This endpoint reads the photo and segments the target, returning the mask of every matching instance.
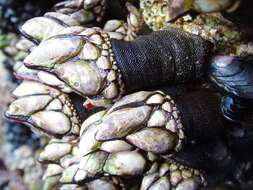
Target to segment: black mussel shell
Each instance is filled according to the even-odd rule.
[[[229,94],[232,94],[241,98],[252,100],[253,100],[253,61],[252,57],[244,57],[216,56],[211,60],[211,64],[209,70],[209,77],[214,84],[222,90]]]

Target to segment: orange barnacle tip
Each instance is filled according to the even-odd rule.
[[[90,110],[94,109],[94,106],[90,100],[86,100],[83,105],[86,109],[90,111]]]

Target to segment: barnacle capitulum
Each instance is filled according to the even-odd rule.
[[[61,12],[60,10],[56,9],[56,12],[47,12],[42,16],[31,19],[25,22],[20,28],[21,34],[27,38],[30,43],[32,42],[37,45],[43,40],[52,36],[69,33],[75,33],[77,34],[84,30],[83,26],[87,26],[83,22],[81,18],[82,16],[86,17],[87,15],[78,11],[78,8],[73,8],[78,5],[70,5],[73,3],[81,3],[81,1],[76,1],[74,0],[69,2],[67,1],[58,4],[66,4],[66,6],[70,6],[73,12],[74,13],[70,14],[66,11]],[[120,40],[131,41],[137,37],[137,34],[141,28],[143,22],[141,14],[139,10],[129,2],[126,2],[126,7],[128,14],[126,20],[121,20],[113,19],[106,22],[103,28],[109,34],[110,38],[114,38]],[[84,1],[84,4],[89,4],[93,1]],[[76,14],[77,18],[73,17],[73,14]],[[99,4],[99,1],[94,2]],[[87,5],[88,8],[91,5]],[[90,24],[89,24],[89,26],[94,26]],[[94,22],[93,25],[96,26]]]
[[[96,179],[106,176],[127,176],[132,177],[139,176],[143,176],[141,189],[157,188],[161,185],[165,185],[166,189],[195,189],[204,185],[205,180],[203,172],[183,165],[176,162],[167,157],[181,150],[184,137],[184,130],[180,120],[180,114],[177,109],[176,105],[171,97],[159,91],[150,92],[142,91],[125,96],[114,104],[109,110],[102,111],[90,116],[82,125],[80,132],[80,138],[73,141],[52,140],[45,148],[40,155],[39,160],[44,163],[49,163],[45,177],[59,176],[61,184],[87,184]]]
[[[45,182],[43,186],[44,189],[49,189],[70,190],[125,190],[129,189],[126,186],[125,181],[123,181],[120,177],[114,176],[106,177],[102,177],[98,179],[95,179],[91,181],[84,184],[68,183],[65,184],[59,183],[59,179],[60,179],[63,168],[56,164],[49,164],[43,177],[43,178]]]
[[[62,32],[66,27],[77,26],[84,26],[88,24],[94,24],[101,21],[104,14],[105,9],[106,5],[106,0],[98,0],[88,1],[80,0],[82,1],[76,0],[67,1],[61,2],[55,5],[56,12],[49,12],[45,13],[45,15],[38,17],[33,18],[25,22],[20,28],[21,33],[31,41],[37,43],[46,38],[50,36],[53,36]]]
[[[126,7],[129,13],[128,13],[127,17],[127,21],[112,19],[114,20],[108,20],[105,24],[103,28],[104,31],[108,32],[108,33],[111,39],[112,38],[120,40],[130,41],[134,40],[137,36],[137,34],[141,28],[143,21],[141,13],[137,8],[130,3],[128,2],[126,2]]]
[[[111,99],[117,98],[122,93],[120,89],[118,89],[120,78],[119,72],[115,64],[114,57],[111,51],[111,46],[108,34],[96,28],[92,29],[86,29],[78,35],[71,34],[67,34],[55,36],[41,42],[39,46],[33,50],[31,54],[24,60],[25,64],[28,68],[36,69],[37,68],[45,70],[55,75],[63,81],[80,95],[87,96],[91,95],[94,96],[101,93],[105,100],[99,101],[100,97],[93,101],[93,104],[103,106]],[[56,51],[55,50],[57,46],[62,47]]]
[[[13,94],[16,99],[10,105],[8,109],[5,114],[7,118],[14,120],[18,122],[24,123],[32,127],[33,130],[37,132],[58,138],[66,137],[66,139],[70,139],[75,138],[79,133],[80,125],[80,121],[76,111],[72,104],[70,99],[67,95],[56,89],[44,85],[37,82],[29,81],[23,81],[16,89]]]
[[[183,139],[184,138],[182,125],[180,121],[180,117],[175,104],[170,98],[159,92],[140,92],[128,95],[113,105],[101,119],[102,122],[98,122],[95,136],[94,136],[97,141],[105,141],[117,139],[124,139],[128,142],[141,149],[155,153],[164,154],[180,150],[182,145]],[[82,134],[84,135],[89,132],[89,128]],[[139,102],[143,102],[143,106],[138,106]],[[135,107],[134,105],[138,98],[138,102]],[[128,105],[132,105],[128,109]]]
[[[69,16],[73,19],[78,21],[80,24],[85,25],[96,22],[101,22],[102,19],[104,15],[107,3],[107,0],[87,0],[89,1],[83,0],[73,0],[69,1],[64,1],[59,3],[54,6],[56,12],[62,13]]]
[[[148,171],[144,176],[141,185],[141,190],[156,189],[156,188],[160,189],[166,189],[166,190],[170,189],[175,190],[173,189],[180,190],[188,190],[199,189],[205,182],[203,174],[199,171],[198,170],[181,165],[172,160],[168,160],[168,161],[163,162],[156,166],[154,170],[150,171]]]
[[[117,100],[125,91],[129,92],[145,88],[150,88],[159,85],[181,83],[200,78],[205,72],[205,63],[212,49],[211,43],[197,36],[186,33],[174,28],[170,28],[153,34],[141,37],[132,42],[126,42],[114,39],[110,39],[109,34],[97,28],[89,28],[77,33],[67,33],[50,37],[41,42],[24,60],[25,66],[31,69],[39,70],[43,70],[55,75],[75,92],[83,96],[88,96],[90,102],[95,106],[105,106]],[[126,56],[125,51],[131,53]],[[165,49],[158,49],[157,46]],[[162,74],[160,71],[164,68]],[[136,81],[142,81],[137,84]]]

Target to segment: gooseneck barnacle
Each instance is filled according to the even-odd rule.
[[[106,22],[103,28],[86,26],[91,23],[102,21],[107,1],[103,0],[72,0],[61,2],[55,6],[56,12],[48,12],[44,16],[33,18],[22,25],[20,30],[24,38],[18,44],[18,48],[29,52],[23,62],[15,68],[15,76],[23,81],[13,93],[15,99],[9,106],[5,114],[8,119],[27,124],[36,132],[51,139],[39,154],[38,161],[48,166],[43,176],[45,181],[53,180],[57,188],[74,189],[82,188],[92,190],[129,189],[128,180],[137,179],[138,183],[135,189],[148,190],[195,190],[205,186],[209,179],[209,174],[227,173],[237,168],[238,158],[233,151],[248,140],[236,142],[244,136],[238,137],[236,130],[223,137],[229,125],[236,129],[235,125],[241,122],[241,114],[250,106],[241,103],[252,98],[252,67],[249,60],[244,57],[223,56],[215,55],[212,43],[201,37],[161,23],[155,23],[160,17],[150,18],[148,6],[152,9],[158,8],[163,14],[163,20],[170,19],[192,9],[199,12],[233,11],[238,9],[240,2],[235,0],[213,1],[179,1],[185,5],[179,8],[171,6],[178,1],[170,1],[162,5],[154,1],[141,1],[140,6],[143,11],[139,12],[132,4],[126,4],[129,14],[126,22],[113,19]],[[190,90],[190,83],[209,78],[216,87],[222,90],[221,95],[202,85]],[[151,28],[158,29],[163,25],[163,30],[136,37],[144,20]],[[186,93],[174,92],[167,86],[185,85],[189,88]],[[93,107],[102,109],[90,112]]]
[[[146,36],[140,37],[132,42],[122,42],[115,39],[110,39],[109,35],[101,30],[95,28],[93,29],[84,29],[81,31],[73,32],[70,30],[63,34],[50,37],[40,43],[24,60],[25,66],[31,69],[45,71],[54,75],[74,91],[83,96],[88,96],[91,103],[96,106],[104,106],[116,100],[125,93],[144,88],[151,88],[160,85],[184,82],[200,78],[206,71],[208,65],[206,62],[212,50],[212,46],[210,42],[204,40],[198,36],[183,32],[177,29],[172,28]],[[141,83],[135,83],[137,79]],[[54,50],[58,47],[57,51]]]

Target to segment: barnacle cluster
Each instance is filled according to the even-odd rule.
[[[37,185],[47,190],[51,189],[128,190],[199,190],[204,187],[230,180],[234,183],[250,184],[241,180],[246,170],[245,163],[251,160],[245,158],[252,153],[242,151],[241,147],[251,147],[251,132],[246,140],[241,142],[241,137],[251,130],[242,127],[238,129],[243,130],[244,134],[240,136],[236,130],[227,134],[228,127],[235,129],[241,121],[241,110],[247,110],[249,106],[243,104],[244,98],[251,99],[253,90],[251,74],[253,70],[248,59],[230,56],[251,52],[243,48],[248,42],[243,39],[243,30],[217,12],[224,11],[229,13],[237,10],[243,0],[204,1],[150,0],[130,1],[132,2],[101,0],[68,0],[57,3],[52,11],[26,21],[20,27],[21,37],[15,41],[15,52],[8,56],[15,57],[13,70],[15,77],[21,81],[12,94],[14,98],[6,110],[5,117],[28,126],[44,140],[39,150],[33,152],[25,145],[15,152],[18,159],[14,167],[31,174],[35,167],[38,175],[34,175],[35,180],[43,175],[43,182]],[[114,2],[128,14],[125,18],[107,18],[107,13]],[[222,92],[214,89],[210,84],[216,85]],[[238,150],[243,152],[242,158],[236,154]],[[232,177],[228,175],[231,170],[236,170]],[[24,182],[29,183],[30,176]],[[207,76],[211,82],[206,81]]]

